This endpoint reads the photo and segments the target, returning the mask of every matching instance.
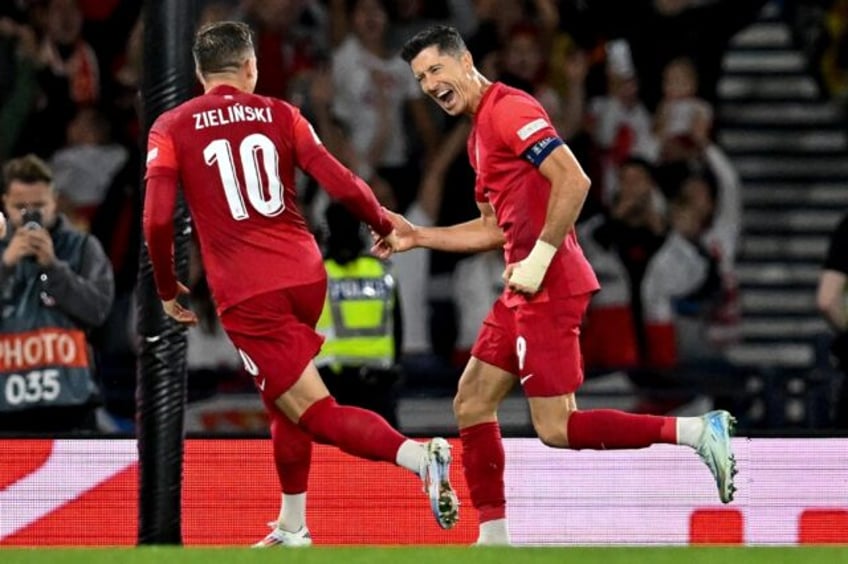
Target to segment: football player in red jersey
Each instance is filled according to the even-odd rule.
[[[373,412],[337,404],[326,388],[312,360],[324,339],[314,330],[325,300],[327,278],[318,246],[296,204],[295,167],[307,173],[387,241],[393,241],[392,225],[368,186],[331,156],[297,108],[281,100],[252,94],[257,80],[256,60],[250,28],[239,22],[219,22],[203,27],[195,36],[193,50],[197,74],[205,93],[159,116],[149,133],[143,225],[157,288],[166,313],[180,323],[196,324],[196,316],[176,300],[188,290],[176,279],[173,256],[173,213],[179,184],[182,188],[199,239],[202,259],[223,327],[238,350],[269,411],[276,464],[283,492],[283,506],[276,527],[259,545],[302,545],[312,543],[303,517],[312,440],[333,445],[362,458],[393,463],[413,471],[424,480],[434,514],[441,527],[450,528],[457,519],[457,501],[448,479],[451,447],[439,437],[424,445],[404,437]]]
[[[475,196],[481,214],[478,219],[447,227],[418,227],[401,216],[388,212],[395,226],[394,239],[378,240],[373,250],[382,256],[416,247],[469,253],[503,247],[507,266],[503,276],[507,286],[485,320],[458,386],[454,407],[462,441],[464,472],[480,522],[479,544],[505,544],[510,542],[505,518],[504,453],[497,421],[497,407],[516,383],[521,385],[529,403],[533,425],[542,443],[555,448],[588,449],[642,448],[657,443],[683,444],[695,448],[713,474],[723,503],[732,500],[735,463],[729,440],[734,420],[726,411],[711,412],[701,417],[679,418],[629,414],[613,410],[578,411],[575,394],[584,379],[579,344],[580,323],[592,295],[600,286],[578,243],[573,227],[591,183],[566,145],[561,140],[541,105],[526,93],[497,82],[492,83],[478,71],[459,33],[449,26],[433,26],[409,40],[401,52],[424,91],[449,115],[467,114],[473,122],[468,141],[468,156],[476,174]]]

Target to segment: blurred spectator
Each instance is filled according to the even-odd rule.
[[[708,138],[697,142],[691,138],[689,142],[677,143],[675,152],[668,152],[663,156],[676,159],[660,163],[654,170],[665,198],[674,201],[681,197],[694,198],[700,209],[706,211],[697,244],[717,264],[721,282],[721,295],[719,301],[711,311],[706,336],[698,337],[705,339],[704,348],[713,357],[726,346],[738,340],[741,316],[741,307],[735,265],[736,255],[741,229],[742,206],[741,199],[741,185],[737,172],[724,152]]]
[[[392,27],[391,25],[389,44],[392,49],[399,49],[407,40],[423,29],[431,25],[439,23],[453,25],[462,33],[472,34],[477,23],[474,11],[474,0],[396,0],[392,3],[394,10]]]
[[[654,122],[654,128],[660,144],[661,160],[676,160],[686,153],[693,144],[701,146],[705,145],[709,138],[712,130],[713,110],[710,104],[697,96],[698,86],[698,78],[697,71],[690,59],[683,57],[670,61],[663,71],[663,97],[659,104]]]
[[[582,337],[586,366],[591,369],[627,368],[640,370],[647,374],[662,373],[678,364],[678,345],[675,327],[675,307],[678,300],[693,299],[711,283],[714,264],[696,241],[703,222],[703,212],[694,207],[695,199],[680,199],[671,206],[671,213],[652,175],[651,164],[634,158],[623,164],[620,171],[619,188],[609,215],[592,217],[580,227],[580,239],[587,257],[597,272],[602,288],[594,298],[587,314]]]
[[[116,94],[115,87],[120,91],[120,85],[115,82],[115,74],[127,57],[126,46],[133,29],[143,18],[141,16],[142,2],[123,0],[77,0],[84,19],[82,35],[94,51],[100,66],[100,103],[109,104]]]
[[[91,221],[97,209],[104,200],[115,178],[127,163],[129,154],[126,148],[112,140],[111,123],[101,111],[93,107],[87,107],[79,110],[68,126],[67,135],[67,146],[57,151],[51,159],[50,164],[54,172],[54,184],[59,197],[59,208],[79,230],[89,231]]]
[[[320,2],[304,0],[241,0],[235,18],[245,20],[255,31],[255,43],[259,78],[256,89],[256,94],[292,99],[301,79],[312,69],[318,61],[326,57],[329,51],[327,13]]]
[[[843,102],[848,101],[848,0],[833,0],[824,16],[823,23],[825,32],[823,40],[823,48],[821,53],[820,66],[821,77],[830,96]]]
[[[75,0],[48,0],[45,18],[45,32],[39,48],[39,63],[38,80],[40,93],[37,99],[35,112],[31,117],[21,142],[23,150],[35,152],[46,157],[65,144],[65,133],[69,122],[79,108],[98,103],[100,96],[100,68],[95,52],[82,36],[83,17]]]
[[[410,387],[425,387],[455,389],[458,373],[448,362],[455,345],[452,333],[456,330],[454,317],[436,309],[434,305],[435,298],[433,258],[438,255],[429,249],[419,248],[392,256],[394,271],[399,282],[404,330],[404,346],[401,358],[407,383]],[[456,161],[461,159],[464,167],[470,167],[464,153],[471,125],[467,119],[456,122],[439,147],[429,165],[425,170],[414,201],[408,206],[405,216],[416,225],[433,226],[440,220],[440,211],[444,206],[445,187]],[[449,291],[453,289],[449,287],[442,297],[451,309],[456,297]]]
[[[563,138],[567,139],[573,135],[580,118],[575,118],[574,114],[581,116],[583,109],[581,105],[573,109],[571,115],[567,113],[566,102],[559,92],[547,81],[548,69],[539,31],[531,25],[519,25],[512,29],[500,55],[500,70],[497,80],[522,89],[533,95],[541,104],[551,119],[552,123]],[[573,64],[576,75],[585,74],[585,58],[579,53],[575,53],[567,60]],[[582,101],[582,97],[578,97],[577,101]],[[573,91],[580,90],[576,87]]]
[[[139,18],[134,24],[128,35],[120,57],[116,58],[111,85],[112,90],[109,102],[109,111],[113,125],[112,131],[114,140],[134,151],[137,146],[140,133],[139,114],[140,95],[139,94],[142,71],[143,37],[144,36],[143,19]]]
[[[839,369],[843,372],[843,382],[837,395],[835,425],[838,429],[848,429],[848,311],[846,307],[846,292],[848,277],[848,214],[840,222],[831,235],[828,253],[819,277],[817,296],[818,309],[836,334],[831,344],[831,352]]]
[[[722,278],[719,271],[719,263],[703,244],[704,236],[712,221],[715,205],[714,183],[701,175],[692,175],[684,182],[676,198],[671,202],[669,215],[672,232],[683,239],[681,246],[687,245],[687,257],[696,270],[689,273],[692,284],[673,290],[672,300],[677,362],[689,366],[700,362],[721,360],[723,356],[719,347],[711,340],[710,329],[719,308],[722,304]]]
[[[622,368],[663,363],[659,348],[650,346],[643,322],[642,296],[641,287],[648,263],[662,245],[666,228],[665,203],[651,173],[650,163],[632,159],[622,164],[619,174],[619,189],[615,195],[609,214],[595,216],[579,227],[580,240],[587,258],[597,273],[601,286],[600,292],[593,299],[584,322],[582,348],[587,368]]]
[[[0,163],[12,155],[27,120],[34,107],[34,101],[37,90],[36,72],[38,68],[38,53],[37,42],[34,30],[28,25],[18,23],[9,18],[0,17],[0,64],[5,72],[0,72],[0,123],[0,129],[3,133],[0,137]]]
[[[396,283],[387,264],[368,254],[361,232],[361,223],[339,203],[332,203],[326,209],[327,238],[324,264],[328,274],[328,296],[316,328],[326,339],[315,361],[320,373],[330,392],[341,404],[353,405],[372,410],[381,415],[394,427],[398,427],[397,412],[398,355],[402,347],[402,323]]]
[[[649,109],[655,109],[661,97],[661,75],[667,63],[681,55],[692,58],[700,78],[698,95],[712,104],[716,102],[716,87],[722,72],[721,65],[729,41],[736,33],[754,20],[762,7],[769,0],[714,0],[706,2],[699,0],[654,0],[647,2],[622,2],[618,0],[594,0],[581,3],[586,23],[610,37],[623,37],[629,41],[641,87],[642,97]]]
[[[707,172],[701,176],[710,184],[706,187],[712,195],[713,212],[702,241],[712,254],[718,258],[723,276],[732,279],[735,287],[735,264],[742,220],[741,181],[735,168],[723,150],[714,143],[710,142],[702,149],[702,161]]]
[[[335,94],[331,69],[326,65],[320,65],[311,74],[308,94],[309,100],[308,113],[323,142],[330,152],[338,158],[340,162],[363,178],[371,187],[381,204],[390,209],[397,209],[397,200],[390,185],[366,162],[361,158],[353,145],[350,130],[347,124],[336,116],[332,106]],[[325,211],[331,200],[325,190],[319,190],[311,179],[307,179],[307,189],[303,195],[304,207],[309,222],[314,228],[325,223]]]
[[[419,174],[418,162],[413,158],[413,141],[422,143],[425,155],[432,155],[437,143],[437,131],[420,89],[406,64],[397,53],[390,52],[387,44],[388,14],[384,0],[352,0],[347,3],[351,32],[333,54],[332,70],[335,93],[333,111],[350,129],[352,143],[363,165],[375,171],[392,186],[400,209],[404,211],[414,198],[414,191]],[[404,119],[406,110],[411,115],[415,135],[411,137],[405,132]]]
[[[492,250],[473,255],[458,262],[453,273],[452,288],[455,305],[457,310],[458,324],[456,351],[453,361],[455,365],[461,366],[467,363],[481,326],[493,304],[503,291],[504,284],[502,276],[506,267],[501,250]]]
[[[474,4],[478,23],[476,32],[469,38],[468,45],[478,67],[484,75],[489,76],[498,52],[506,43],[513,30],[521,24],[532,24],[537,28],[544,53],[549,52],[559,21],[559,10],[554,0],[477,0]],[[491,73],[492,77],[498,73]]]
[[[639,84],[632,61],[629,48],[625,41],[619,40],[608,44],[606,65],[608,86],[608,95],[593,98],[589,101],[588,118],[590,133],[600,153],[600,174],[598,186],[593,188],[593,195],[600,200],[602,207],[609,207],[614,199],[617,188],[618,167],[632,157],[638,157],[653,163],[658,155],[658,143],[653,133],[652,116],[639,98]]]
[[[0,397],[0,429],[8,431],[69,431],[95,428],[94,409],[98,401],[98,388],[95,382],[93,358],[86,334],[105,320],[112,304],[114,288],[112,270],[97,240],[74,229],[63,216],[56,213],[56,196],[52,182],[52,173],[45,163],[36,157],[30,155],[7,162],[3,170],[3,203],[12,229],[0,245],[2,264],[0,271],[0,298],[2,305],[0,328],[3,355],[0,370],[4,392]]]

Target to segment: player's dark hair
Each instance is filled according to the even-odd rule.
[[[2,192],[5,193],[9,185],[15,181],[27,184],[32,184],[42,182],[52,185],[53,179],[53,175],[51,170],[47,164],[41,159],[33,154],[29,154],[19,158],[9,160],[3,167],[2,184]]]
[[[233,21],[225,21],[208,24],[204,26],[196,33],[192,49],[193,56],[199,72],[203,75],[226,72],[233,72],[238,70],[247,58],[254,54],[254,48],[251,30],[245,23]]]
[[[403,60],[409,63],[422,51],[427,48],[432,46],[436,46],[440,54],[448,54],[454,56],[458,56],[467,50],[466,44],[457,29],[451,26],[443,25],[434,25],[423,30],[406,42],[402,48],[401,53]]]

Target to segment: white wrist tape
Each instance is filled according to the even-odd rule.
[[[521,261],[513,271],[509,282],[536,292],[541,284],[549,265],[557,251],[558,248],[542,240],[537,240],[533,248],[527,257]]]

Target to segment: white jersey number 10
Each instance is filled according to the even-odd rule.
[[[225,194],[233,219],[243,220],[249,217],[236,171],[237,166],[241,167],[246,187],[246,194],[251,206],[258,212],[267,217],[277,216],[285,210],[284,187],[279,177],[278,170],[279,157],[273,142],[265,135],[258,133],[246,136],[239,146],[239,165],[235,162],[230,140],[222,139],[214,140],[205,147],[203,155],[207,165],[217,164]],[[263,175],[267,180],[268,186],[263,186]]]

